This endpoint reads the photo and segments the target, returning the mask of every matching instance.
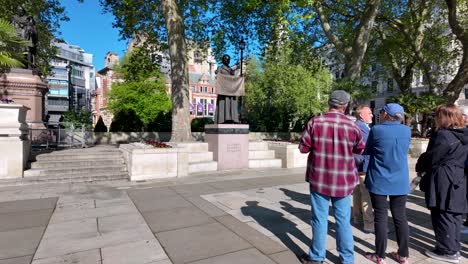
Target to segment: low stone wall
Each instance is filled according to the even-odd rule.
[[[429,139],[417,138],[412,138],[409,150],[409,155],[413,158],[417,158],[423,153],[426,151],[429,141]]]
[[[282,142],[268,141],[268,148],[275,151],[275,158],[282,160],[282,168],[290,168],[307,167],[307,160],[308,154],[304,154],[299,151],[297,144],[293,144],[288,142]]]
[[[182,177],[188,175],[189,157],[189,152],[180,152],[178,148],[155,148],[151,146],[139,143],[132,143],[130,144],[123,144],[119,147],[123,154],[131,182],[132,181],[146,180],[173,177]]]
[[[93,132],[87,141],[88,144],[123,144],[135,142],[140,142],[144,140],[155,140],[163,142],[169,142],[171,138],[170,136],[171,132]],[[273,132],[249,132],[249,141],[254,141],[268,139],[276,139],[297,140],[301,137],[301,133]],[[205,132],[192,132],[192,137],[193,141],[205,142]]]

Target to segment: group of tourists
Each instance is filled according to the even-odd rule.
[[[370,128],[373,116],[371,109],[364,104],[356,108],[356,122],[344,114],[350,102],[350,96],[346,91],[338,90],[329,95],[329,112],[314,117],[309,121],[301,138],[299,148],[302,153],[309,153],[306,178],[310,186],[312,240],[308,254],[301,257],[301,261],[306,264],[323,263],[326,257],[326,240],[328,229],[328,217],[330,200],[335,220],[337,250],[342,264],[354,263],[354,242],[351,223],[351,215],[355,225],[363,225],[364,232],[375,234],[375,252],[366,252],[365,257],[375,263],[386,264],[388,227],[388,207],[390,209],[394,224],[398,249],[388,255],[398,263],[409,264],[409,228],[406,213],[407,196],[411,192],[407,157],[411,139],[411,129],[404,124],[404,110],[401,105],[393,103],[385,105],[379,112],[380,124]],[[463,113],[457,106],[451,104],[438,106],[435,113],[436,130],[432,135],[426,152],[419,159],[415,170],[423,176],[419,186],[425,194],[426,205],[430,211],[435,237],[435,246],[433,250],[426,251],[426,255],[434,259],[454,263],[460,263],[460,236],[463,214],[468,212],[467,195],[467,187],[464,170],[468,154],[468,134]],[[351,210],[351,194],[353,198],[353,206]]]

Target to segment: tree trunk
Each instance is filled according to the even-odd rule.
[[[185,41],[184,26],[183,19],[178,8],[176,0],[163,0],[161,1],[168,37],[169,51],[171,62],[171,76],[172,84],[171,88],[172,110],[172,124],[171,141],[181,142],[192,141],[189,110],[189,83],[187,55],[187,50]]]
[[[401,75],[400,70],[396,66],[392,64],[392,75],[395,80],[396,81],[401,92],[402,93],[411,93],[414,69],[414,62],[413,62],[406,65],[403,76]]]
[[[368,0],[364,11],[359,21],[359,25],[353,41],[350,46],[346,46],[345,43],[332,33],[330,25],[327,18],[325,17],[320,0],[315,1],[315,6],[317,10],[324,33],[337,50],[348,58],[345,63],[345,73],[348,78],[352,80],[358,80],[360,76],[362,66],[362,62],[366,53],[370,35],[381,1],[379,0]]]
[[[446,0],[448,8],[448,16],[449,24],[458,41],[461,43],[463,52],[462,59],[457,73],[453,80],[449,84],[442,94],[448,99],[450,103],[454,103],[459,97],[460,93],[464,87],[468,82],[468,33],[465,28],[462,27],[457,19],[457,0]]]

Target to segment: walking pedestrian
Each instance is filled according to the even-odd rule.
[[[384,106],[380,113],[380,119],[382,123],[373,127],[370,132],[364,153],[370,155],[369,167],[368,168],[365,183],[370,195],[374,211],[375,243],[376,253],[366,253],[366,258],[378,264],[384,264],[386,255],[388,224],[388,210],[389,204],[396,232],[398,248],[398,252],[392,252],[392,257],[398,262],[404,264],[408,264],[409,250],[409,229],[406,214],[406,207],[407,195],[410,191],[409,176],[407,156],[411,139],[411,132],[409,127],[402,124],[404,117],[404,108],[398,104],[391,103]]]
[[[436,130],[429,142],[427,150],[418,160],[416,170],[427,172],[421,181],[420,187],[425,193],[426,206],[429,208],[436,241],[435,248],[424,252],[431,258],[452,263],[459,263],[460,253],[460,235],[463,213],[468,212],[467,197],[467,186],[464,171],[465,163],[468,153],[468,129],[466,128],[461,110],[456,106],[452,104],[446,104],[438,107],[435,114]]]
[[[306,172],[306,177],[309,181],[312,216],[311,221],[312,234],[313,234],[308,256],[301,257],[302,263],[309,264],[323,263],[326,256],[326,242],[328,227],[329,204],[331,200],[336,224],[336,237],[337,249],[342,264],[354,263],[354,244],[351,225],[351,200],[350,196],[354,188],[359,183],[359,176],[354,162],[353,153],[361,154],[365,144],[362,139],[362,135],[358,126],[344,114],[350,100],[350,95],[342,90],[336,90],[331,94],[328,102],[330,111],[322,115],[314,117],[309,121],[301,138],[299,148],[302,153],[309,153]]]
[[[359,185],[353,190],[353,206],[352,211],[354,225],[363,225],[364,232],[369,233],[374,233],[374,216],[370,196],[365,186],[364,181],[369,162],[369,155],[354,154],[355,159],[360,178]],[[360,129],[362,133],[364,142],[366,142],[368,137],[373,116],[371,109],[366,105],[361,105],[356,108],[356,124]]]

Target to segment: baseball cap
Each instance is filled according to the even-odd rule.
[[[331,93],[331,94],[328,102],[331,103],[338,105],[344,105],[350,102],[350,94],[343,90],[336,90]]]
[[[383,108],[384,111],[391,116],[395,116],[397,113],[401,113],[399,114],[404,115],[404,110],[402,106],[398,104],[394,103],[388,103],[390,104],[386,104]]]

